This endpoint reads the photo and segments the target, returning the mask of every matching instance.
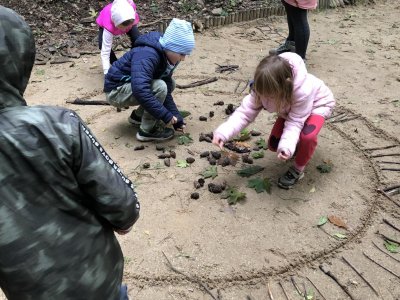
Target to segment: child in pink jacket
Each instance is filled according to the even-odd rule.
[[[271,151],[276,151],[278,159],[286,161],[296,154],[293,165],[278,181],[278,186],[285,189],[292,188],[294,184],[304,176],[304,169],[311,158],[317,145],[317,136],[327,117],[329,117],[335,104],[335,100],[329,88],[319,79],[307,72],[303,59],[298,54],[288,52],[278,55],[266,56],[257,66],[254,77],[254,83],[251,93],[243,99],[241,106],[237,108],[230,118],[216,129],[214,133],[213,143],[222,148],[224,144],[252,122],[253,122],[261,110],[265,109],[270,112],[278,112],[278,117],[272,129],[268,142],[268,146]]]
[[[99,34],[98,39],[99,45],[99,49],[101,49],[101,57],[103,69],[103,73],[107,74],[108,70],[112,64],[117,58],[112,48],[113,37],[118,35],[127,34],[131,41],[131,47],[133,47],[135,41],[140,35],[137,26],[139,22],[139,16],[137,12],[135,3],[131,0],[115,0],[103,8],[96,20],[99,27]]]
[[[269,54],[280,54],[286,52],[294,52],[301,56],[304,59],[306,59],[306,53],[310,36],[310,31],[307,14],[309,10],[317,8],[317,0],[281,0],[282,4],[284,5],[287,17],[288,28],[289,32],[285,42],[275,49],[270,50]]]

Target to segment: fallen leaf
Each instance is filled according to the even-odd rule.
[[[310,193],[314,193],[316,190],[316,188],[314,187],[312,187],[309,192]]]
[[[321,226],[327,223],[328,219],[328,217],[326,216],[321,216],[318,221],[317,226]]]
[[[250,155],[252,155],[252,158],[257,159],[263,158],[264,156],[264,151],[257,151],[259,152],[254,152]]]
[[[177,160],[176,165],[176,166],[181,168],[185,168],[191,165],[185,160]]]
[[[271,184],[268,177],[265,178],[257,178],[248,180],[248,187],[253,188],[255,189],[257,193],[262,193],[260,192],[266,191],[269,195],[271,192]]]
[[[185,145],[189,144],[193,142],[193,139],[189,136],[191,135],[187,133],[187,134],[180,135],[177,139],[178,140],[178,144],[183,145]]]
[[[242,169],[237,171],[237,174],[242,177],[249,177],[265,169],[262,167],[257,165],[253,165],[255,166],[246,167]]]
[[[242,201],[246,199],[246,193],[241,192],[237,190],[237,187],[228,187],[225,192],[220,198],[227,199],[229,205],[233,205],[240,201]]]
[[[217,166],[211,166],[207,168],[200,174],[205,178],[209,178],[211,177],[213,179],[218,176]]]
[[[328,217],[329,222],[339,227],[343,228],[348,229],[348,228],[345,222],[338,217],[337,217],[333,215],[332,215]]]
[[[256,145],[260,148],[264,148],[262,149],[266,150],[268,149],[268,144],[267,146],[265,139],[261,138],[260,139],[256,141]]]
[[[387,250],[392,253],[398,253],[399,251],[399,244],[398,244],[394,242],[388,241],[390,240],[385,240],[384,245]]]

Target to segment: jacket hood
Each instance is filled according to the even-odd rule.
[[[161,44],[160,44],[159,40],[161,36],[162,35],[158,32],[148,32],[150,33],[139,36],[135,42],[134,46],[136,47],[141,46],[141,47],[146,46],[152,47],[153,48],[164,55],[164,51]]]
[[[28,83],[34,62],[35,56],[35,45],[32,33],[26,22],[14,11],[3,6],[0,6],[0,94],[0,109],[16,106],[22,106],[26,105],[23,95]]]

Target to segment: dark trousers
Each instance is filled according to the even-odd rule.
[[[287,16],[287,20],[289,32],[287,39],[289,41],[295,41],[296,53],[304,59],[306,58],[306,53],[308,45],[310,34],[310,30],[308,22],[307,14],[307,10],[292,6],[287,3],[283,0],[281,0],[285,8]]]
[[[131,47],[132,49],[136,40],[140,35],[140,33],[137,27],[137,25],[135,25],[126,33],[129,37],[131,42]],[[100,27],[99,28],[98,40],[99,48],[101,51],[102,45],[102,41],[104,29]],[[113,50],[111,48],[110,57],[110,64],[111,64],[117,60],[117,58]]]

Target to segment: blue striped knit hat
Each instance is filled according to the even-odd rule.
[[[162,37],[160,37],[159,41],[163,48],[179,54],[190,55],[195,45],[194,35],[191,23],[184,20],[176,19],[178,18],[173,18]]]

